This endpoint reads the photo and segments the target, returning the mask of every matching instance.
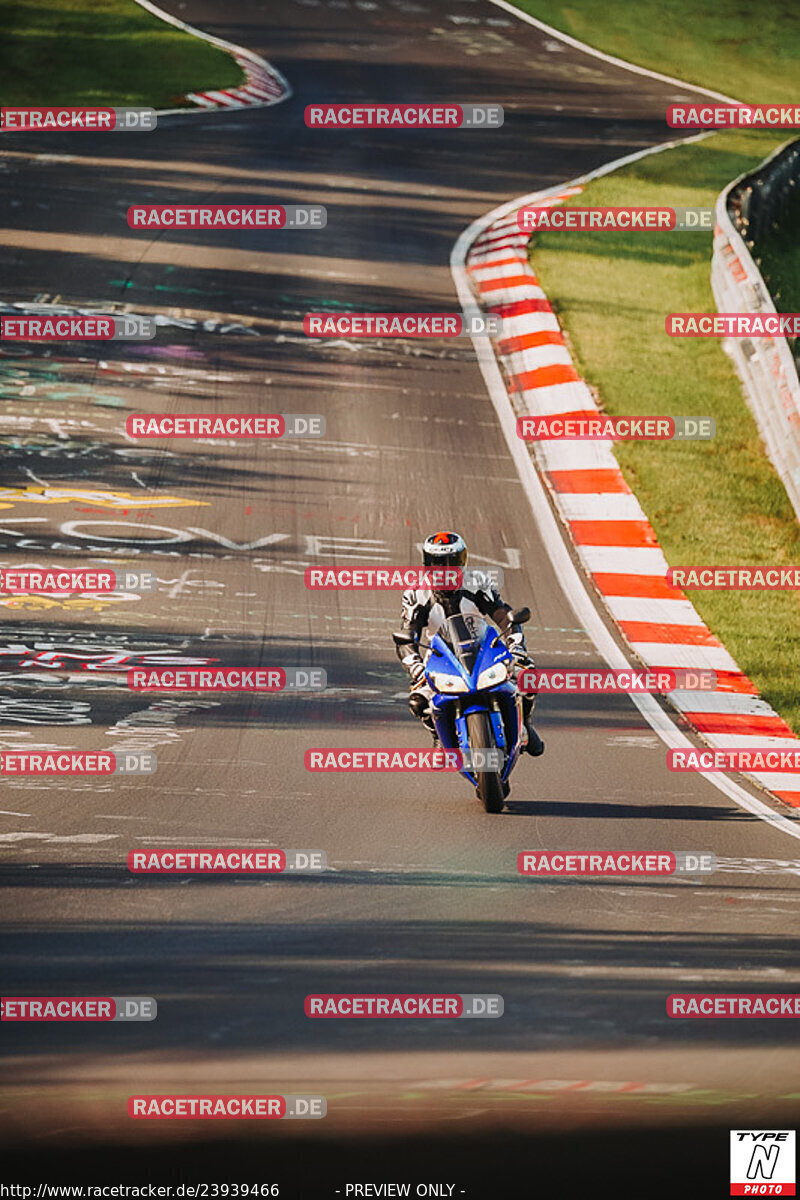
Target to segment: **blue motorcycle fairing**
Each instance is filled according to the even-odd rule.
[[[475,652],[474,665],[471,671],[462,663],[445,640],[437,634],[431,639],[430,650],[425,662],[425,677],[432,691],[431,711],[437,734],[444,748],[465,751],[469,748],[467,736],[466,715],[481,710],[489,715],[497,746],[506,752],[501,778],[505,781],[515,766],[520,753],[522,733],[516,685],[509,680],[479,690],[477,684],[478,676],[497,662],[511,663],[511,656],[495,627],[483,621],[480,639],[461,643],[470,655]],[[463,680],[469,690],[453,693],[438,692],[433,678],[438,674],[452,675]],[[474,773],[463,769],[462,774],[475,786],[478,782]]]

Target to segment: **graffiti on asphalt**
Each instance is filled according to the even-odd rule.
[[[215,658],[201,657],[185,657],[181,655],[140,652],[108,651],[102,652],[90,651],[66,644],[70,648],[65,650],[56,643],[48,643],[45,650],[40,643],[32,647],[22,644],[0,647],[0,672],[4,671],[30,668],[52,670],[80,670],[106,672],[126,672],[130,669],[141,666],[203,666],[220,660]]]
[[[0,697],[0,724],[43,725],[84,725],[91,724],[91,707],[88,702],[65,699]]]
[[[208,502],[167,495],[141,497],[141,493],[119,492],[110,492],[80,488],[56,488],[41,486],[25,486],[21,487],[0,487],[0,508],[9,508],[18,503],[39,503],[54,504],[79,502],[99,507],[124,510],[133,509],[199,506],[208,506]]]
[[[56,608],[74,611],[102,612],[112,604],[141,600],[141,595],[134,593],[121,593],[117,594],[77,596],[67,596],[57,599],[50,596],[34,594],[18,594],[11,596],[0,597],[0,606],[16,611],[40,611]]]

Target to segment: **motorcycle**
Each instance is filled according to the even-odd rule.
[[[460,751],[467,759],[460,773],[473,784],[486,812],[499,814],[510,791],[509,780],[524,744],[524,726],[522,718],[522,702],[512,672],[513,659],[496,625],[479,614],[459,614],[448,616],[433,637],[424,664],[426,680],[432,691],[431,711],[438,737],[444,749]],[[492,757],[498,762],[497,769],[470,770],[472,762],[480,762],[476,751],[500,751]],[[520,625],[530,618],[530,610],[526,608],[508,614],[512,623]]]

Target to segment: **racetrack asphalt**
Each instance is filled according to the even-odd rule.
[[[163,118],[154,134],[14,135],[0,149],[0,263],[4,303],[121,304],[169,318],[152,344],[0,355],[2,470],[0,565],[121,563],[158,572],[158,591],[125,601],[6,608],[3,646],[74,653],[73,670],[7,666],[0,706],[0,749],[49,745],[74,749],[155,748],[157,775],[108,780],[5,779],[0,823],[5,995],[155,995],[160,1016],[149,1025],[2,1025],[0,1137],[18,1171],[33,1179],[44,1148],[59,1180],[105,1149],[130,1171],[206,1162],[210,1145],[249,1165],[266,1149],[291,1177],[298,1139],[315,1147],[318,1195],[331,1195],[360,1163],[462,1167],[465,1195],[488,1164],[551,1154],[557,1139],[627,1135],[666,1180],[693,1137],[724,1185],[727,1149],[717,1128],[796,1122],[799,1056],[785,1021],[670,1021],[664,1007],[670,992],[797,991],[798,842],[733,804],[702,777],[669,773],[663,745],[626,697],[544,696],[537,709],[546,755],[519,763],[506,813],[485,815],[464,780],[446,775],[310,775],[302,761],[309,746],[420,746],[427,738],[409,716],[392,643],[400,596],[307,591],[302,576],[307,565],[416,563],[425,533],[452,526],[465,534],[474,564],[501,565],[509,602],[532,607],[527,643],[538,665],[587,667],[601,662],[551,567],[468,341],[313,341],[302,334],[305,311],[457,311],[449,254],[463,228],[494,205],[668,139],[663,108],[689,92],[586,55],[481,0],[251,3],[218,0],[173,9],[185,21],[263,54],[291,80],[293,98],[273,108]],[[100,651],[208,657],[230,665],[315,665],[328,671],[322,694],[165,697],[128,692],[122,674],[82,669]],[[328,1117],[321,1123],[131,1122],[124,1111],[129,1093],[175,1091],[315,1091],[328,1096]],[[325,850],[331,870],[318,878],[131,877],[124,863],[128,850],[161,846],[282,846]],[[128,412],[319,412],[328,424],[325,439],[264,443],[130,442],[123,434]],[[530,849],[712,850],[721,869],[702,879],[523,880],[515,871],[518,851]],[[502,103],[506,122],[498,131],[310,131],[302,120],[306,103],[379,100]],[[487,1021],[309,1021],[302,1010],[308,991],[502,993],[505,1016]],[[329,221],[321,231],[134,232],[124,221],[130,203],[324,203]]]

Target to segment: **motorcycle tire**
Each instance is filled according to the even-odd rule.
[[[477,793],[487,813],[498,813],[502,811],[507,790],[504,785],[499,771],[483,771],[477,773]],[[475,712],[467,715],[467,732],[469,744],[471,748],[490,749],[495,748],[495,740],[489,715],[484,712]]]

